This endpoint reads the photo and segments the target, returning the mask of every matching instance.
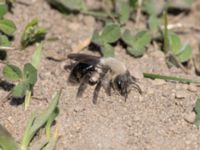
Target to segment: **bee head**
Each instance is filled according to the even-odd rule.
[[[122,74],[116,76],[114,80],[114,88],[117,89],[120,94],[125,97],[125,101],[127,99],[128,95],[128,94],[133,86],[135,88],[140,92],[138,93],[142,93],[142,92],[139,86],[135,83],[136,81],[136,79],[132,76],[130,75],[129,71],[126,71],[126,73]]]
[[[128,92],[128,88],[130,84],[130,73],[128,72],[124,73],[126,74],[121,74],[116,76],[114,80],[114,85],[116,90],[117,89],[119,93],[123,96],[127,97]]]

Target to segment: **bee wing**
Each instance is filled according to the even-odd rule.
[[[68,57],[70,59],[83,63],[94,65],[98,64],[100,60],[100,57],[91,55],[76,53],[71,53],[73,54],[69,54]]]

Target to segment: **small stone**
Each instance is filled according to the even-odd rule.
[[[182,90],[178,90],[177,92],[176,90],[175,98],[181,99],[187,97],[187,95],[188,95],[186,91]]]
[[[133,120],[136,122],[140,120],[140,117],[136,115],[137,116],[134,116]]]
[[[187,122],[192,123],[194,122],[196,115],[194,112],[189,112],[191,113],[185,114],[184,118]]]
[[[158,79],[154,79],[156,80],[152,80],[152,84],[155,85],[162,85],[166,83],[166,81],[164,80]]]
[[[148,88],[147,93],[150,95],[154,94],[154,90],[152,88]]]
[[[81,106],[76,106],[74,109],[75,112],[81,112],[85,110],[86,109]]]
[[[15,122],[13,118],[11,117],[13,116],[9,116],[8,119],[8,121],[12,124],[16,123]]]
[[[194,85],[190,84],[190,86],[189,84],[187,90],[193,92],[197,92],[197,87]]]

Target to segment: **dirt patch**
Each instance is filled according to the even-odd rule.
[[[124,102],[123,97],[117,95],[113,92],[111,97],[108,97],[102,89],[100,93],[97,105],[92,104],[92,95],[94,87],[88,87],[82,99],[75,99],[76,95],[77,87],[66,84],[69,72],[64,69],[64,66],[70,63],[69,60],[61,63],[46,59],[50,56],[60,57],[69,54],[78,41],[85,36],[90,36],[95,28],[99,26],[92,17],[81,15],[64,16],[57,11],[53,9],[43,0],[34,0],[29,7],[17,3],[13,9],[13,14],[8,14],[7,18],[11,18],[17,24],[17,31],[13,46],[18,47],[20,38],[25,25],[33,18],[38,18],[44,26],[48,27],[48,33],[47,37],[57,37],[59,40],[53,42],[45,41],[42,59],[39,71],[38,81],[34,89],[34,94],[42,100],[32,100],[31,104],[27,111],[24,110],[22,105],[14,106],[7,102],[0,109],[1,124],[9,130],[19,142],[22,137],[26,123],[32,112],[37,111],[39,112],[45,109],[51,97],[54,92],[63,87],[62,97],[59,104],[60,114],[57,119],[57,123],[61,137],[57,145],[57,150],[87,150],[89,149],[98,150],[102,149],[107,150],[136,150],[141,149],[156,150],[163,149],[167,150],[172,149],[176,150],[187,149],[199,150],[200,144],[200,134],[199,129],[186,121],[190,115],[196,100],[200,93],[199,87],[172,82],[146,79],[142,77],[142,72],[156,72],[166,74],[181,75],[190,78],[200,78],[194,74],[194,68],[189,75],[185,75],[182,70],[174,67],[169,69],[165,63],[163,53],[158,49],[151,46],[143,57],[136,59],[126,54],[124,49],[118,45],[115,49],[116,51],[116,57],[125,63],[128,67],[132,75],[136,76],[143,91],[142,95],[133,90],[129,95],[127,102]],[[9,51],[8,54],[10,62],[22,67],[27,62],[29,62],[35,47],[31,46],[24,51]],[[198,7],[200,3],[196,2],[191,13],[187,16],[178,21],[182,23],[196,26],[200,24]],[[192,32],[182,35],[182,39],[187,39],[193,47],[194,51],[198,51],[199,32]],[[6,96],[7,92],[0,90],[0,97]],[[1,65],[0,72],[2,72],[3,65]]]

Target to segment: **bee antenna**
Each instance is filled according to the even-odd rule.
[[[141,95],[142,93],[142,91],[139,85],[132,81],[131,84],[132,84],[131,88],[136,88]]]

